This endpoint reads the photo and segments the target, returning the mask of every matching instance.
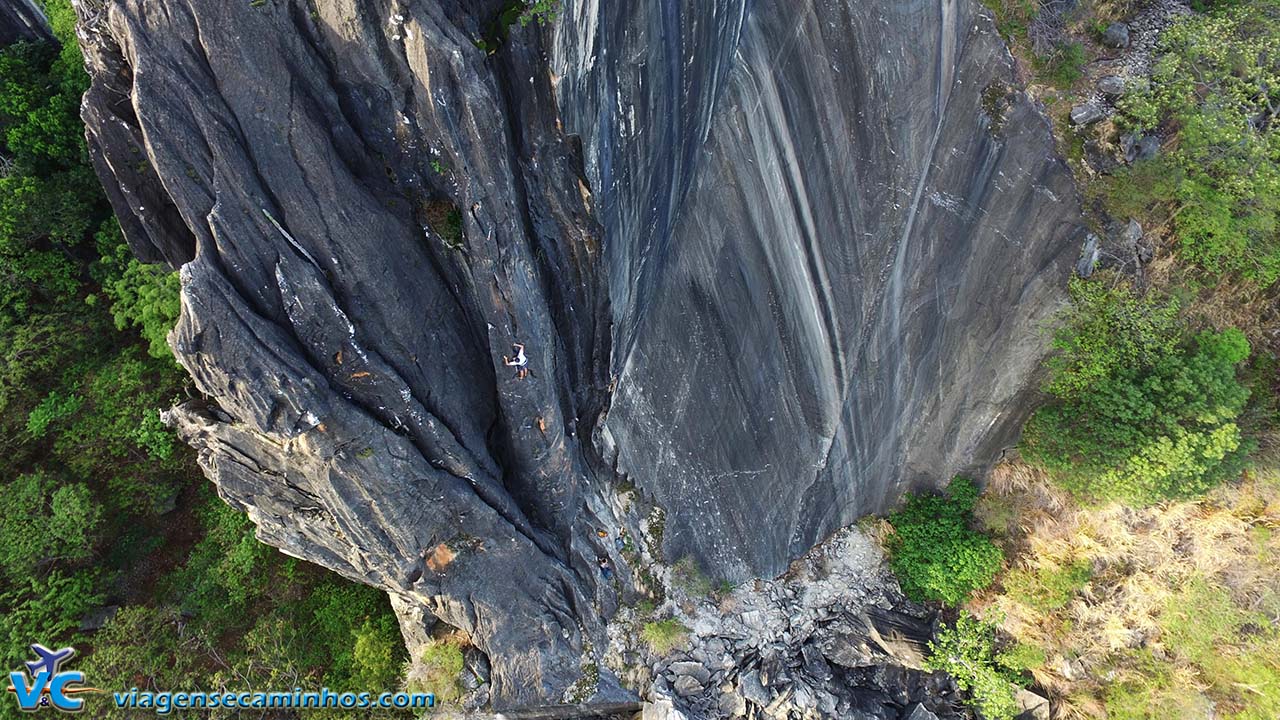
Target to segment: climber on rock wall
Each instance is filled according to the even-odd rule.
[[[514,343],[512,348],[515,352],[515,356],[510,358],[504,354],[503,359],[504,365],[516,368],[516,379],[522,379],[528,375],[527,358],[524,344]]]

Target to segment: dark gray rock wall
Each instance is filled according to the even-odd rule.
[[[84,104],[91,146],[133,248],[143,257],[182,266],[183,313],[171,345],[210,403],[188,403],[170,415],[225,498],[250,512],[264,541],[430,607],[496,658],[493,692],[498,703],[515,704],[554,697],[577,678],[583,638],[600,630],[599,612],[591,606],[597,578],[592,512],[575,424],[602,395],[607,346],[603,286],[595,278],[598,229],[587,213],[569,146],[557,130],[548,77],[536,60],[537,36],[512,42],[502,58],[489,58],[472,45],[487,9],[338,0],[310,3],[124,0],[85,29],[94,85]],[[514,342],[525,342],[534,375],[520,382],[500,360]],[[462,246],[447,238],[450,207],[463,231]]]
[[[887,509],[907,487],[945,483],[952,474],[990,460],[1016,427],[1017,402],[1043,349],[1037,327],[1059,302],[1062,279],[1077,248],[1077,209],[1070,174],[1052,155],[1048,124],[1021,94],[1005,96],[1012,62],[990,21],[969,2],[657,2],[638,5],[572,0],[558,29],[554,66],[567,129],[581,133],[604,224],[614,318],[614,394],[602,438],[619,469],[670,509],[668,548],[673,557],[689,552],[731,578],[773,574],[823,536],[867,513]]]
[[[1038,324],[1053,308],[1074,247],[1074,194],[1042,119],[1019,93],[983,90],[1011,78],[1008,56],[990,26],[967,2],[794,4],[787,2],[564,3],[554,28],[513,26],[496,53],[501,0],[267,0],[110,0],[81,19],[93,83],[83,108],[94,161],[136,254],[183,269],[183,315],[170,343],[207,400],[185,403],[168,414],[228,502],[249,512],[265,542],[391,592],[406,619],[421,606],[468,633],[492,659],[495,706],[571,699],[617,602],[634,599],[635,575],[611,540],[619,527],[639,530],[638,514],[616,496],[623,475],[666,510],[668,559],[694,553],[707,569],[736,578],[774,572],[837,526],[889,505],[906,485],[944,482],[952,471],[986,461],[1017,425],[1017,398],[1042,348]],[[526,344],[532,375],[520,380],[501,360],[515,342]],[[628,698],[606,671],[592,689],[599,700]],[[616,582],[601,582],[601,557],[617,568]]]
[[[0,0],[0,48],[18,41],[53,40],[43,13],[33,0]]]

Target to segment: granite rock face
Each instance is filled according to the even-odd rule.
[[[553,63],[566,129],[581,134],[606,236],[614,341],[610,368],[616,387],[600,442],[618,468],[672,511],[666,534],[672,556],[688,553],[735,579],[775,573],[818,540],[862,515],[890,508],[905,489],[946,482],[952,474],[991,461],[1020,419],[1017,400],[1042,350],[1038,327],[1059,300],[1059,288],[1079,245],[1075,191],[1066,168],[1052,156],[1048,125],[1021,93],[1010,92],[1011,60],[989,19],[971,2],[854,3],[716,2],[613,3],[572,0],[558,25]]]
[[[772,575],[836,528],[891,505],[905,488],[943,484],[954,472],[988,463],[1021,424],[1020,396],[1044,347],[1040,325],[1056,308],[1079,243],[1071,177],[1054,155],[1046,122],[1012,83],[1011,61],[989,21],[969,1],[799,4],[778,0],[621,3],[563,0],[555,23],[513,23],[506,0],[268,0],[86,0],[78,7],[93,84],[83,107],[93,159],[135,253],[183,270],[183,313],[170,344],[205,396],[167,413],[227,501],[249,513],[265,542],[391,593],[409,638],[423,638],[424,610],[469,634],[491,660],[493,706],[633,698],[606,669],[584,687],[615,609],[638,591],[618,532],[655,539],[665,560],[691,555],[708,573],[732,579]],[[531,373],[522,379],[503,362],[522,343]],[[640,516],[656,504],[666,516],[660,539]]]

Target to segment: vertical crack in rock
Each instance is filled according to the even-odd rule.
[[[981,112],[982,89],[1012,79],[1011,60],[987,18],[967,0],[894,3],[662,0],[642,4],[563,0],[556,23],[499,28],[505,0],[272,0],[268,2],[109,0],[81,13],[82,39],[94,83],[83,105],[92,157],[135,254],[182,269],[183,312],[170,344],[204,396],[167,413],[228,502],[248,512],[264,542],[390,592],[411,638],[425,611],[465,631],[493,661],[492,703],[499,708],[566,699],[604,643],[606,624],[636,577],[610,539],[655,503],[666,511],[665,557],[692,556],[720,577],[772,576],[836,528],[891,505],[906,486],[944,483],[952,472],[982,465],[1018,428],[1020,396],[1044,347],[1039,325],[1057,307],[1079,215],[1069,174],[1053,154],[1046,120],[1022,97],[993,134]],[[597,701],[632,698],[607,671],[593,687]],[[528,378],[503,363],[516,342],[526,347]],[[638,484],[645,502],[619,502],[619,477]],[[619,573],[606,583],[599,559],[610,558]]]

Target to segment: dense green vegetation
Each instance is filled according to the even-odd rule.
[[[1166,181],[1152,187],[1128,186],[1151,203],[1171,202],[1180,257],[1214,281],[1224,276],[1266,287],[1280,278],[1280,110],[1280,5],[1272,0],[1257,0],[1178,22],[1161,37],[1163,53],[1155,64],[1149,86],[1122,99],[1124,127],[1141,131],[1163,127],[1177,132],[1178,142],[1169,154],[1155,160]]]
[[[560,11],[560,0],[527,0],[524,4],[524,8],[519,17],[519,22],[523,26],[533,23],[544,25],[555,21]]]
[[[277,553],[255,540],[245,516],[210,497],[198,507],[204,535],[191,549],[184,564],[165,575],[151,604],[126,606],[91,642],[92,654],[81,666],[88,675],[147,690],[191,689],[228,690],[294,688],[346,690],[389,689],[399,686],[405,657],[399,631],[382,592],[352,584]],[[106,704],[92,709],[101,717],[128,717]],[[339,712],[310,711],[305,717],[339,717]]]
[[[973,513],[980,491],[970,478],[955,477],[944,494],[907,494],[903,507],[888,517],[892,530],[885,542],[891,567],[908,597],[920,602],[937,601],[955,606],[967,600],[972,593],[990,585],[1003,565],[1004,554],[985,533],[976,529]],[[989,720],[1008,720],[1017,714],[1012,681],[1021,680],[1027,647],[1008,654],[997,651],[996,624],[980,621],[962,610],[953,626],[942,628],[929,646],[926,668],[946,671],[954,677],[959,687],[968,693],[971,703]]]
[[[75,663],[99,687],[156,689],[281,688],[392,689],[400,684],[404,658],[397,626],[384,595],[286,557],[255,541],[248,521],[209,492],[191,456],[159,419],[159,411],[186,393],[185,380],[164,342],[180,311],[178,275],[131,258],[89,164],[78,110],[87,79],[73,33],[73,15],[67,0],[49,0],[47,13],[62,44],[18,44],[0,51],[0,451],[0,663],[10,669],[30,659],[29,644],[74,645],[82,655]],[[98,633],[80,632],[82,617],[108,604],[124,606]],[[16,704],[0,702],[0,717],[17,717]],[[93,717],[111,717],[104,704],[88,708]]]
[[[945,494],[908,495],[903,508],[888,517],[894,531],[887,540],[891,566],[908,596],[918,601],[935,600],[953,604],[961,602],[973,591],[991,583],[1002,563],[1002,553],[989,539],[971,527],[972,513],[979,491],[971,479],[956,477]]]
[[[422,649],[418,665],[420,677],[410,678],[408,682],[408,688],[414,691],[435,693],[437,702],[448,705],[455,702],[466,692],[459,681],[465,666],[461,638],[446,636],[433,640]]]
[[[1236,419],[1244,409],[1250,392],[1236,378],[1238,366],[1250,355],[1249,343],[1238,329],[1192,333],[1179,321],[1177,304],[1152,293],[1140,297],[1123,282],[1111,286],[1106,279],[1090,282],[1076,280],[1071,283],[1072,302],[1054,339],[1055,356],[1049,361],[1050,378],[1046,388],[1056,401],[1038,410],[1026,427],[1024,455],[1050,470],[1065,487],[1091,498],[1120,498],[1138,503],[1193,496],[1239,474],[1251,445],[1243,440]]]

